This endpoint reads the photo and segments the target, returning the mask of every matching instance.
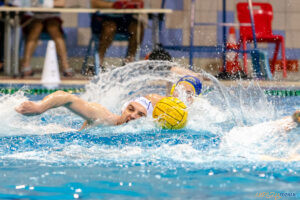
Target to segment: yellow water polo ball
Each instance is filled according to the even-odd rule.
[[[185,104],[177,98],[173,97],[166,97],[162,99],[155,105],[153,112],[153,117],[155,120],[156,118],[158,123],[162,128],[167,129],[180,129],[184,127],[186,125],[188,113],[186,109],[187,108]]]

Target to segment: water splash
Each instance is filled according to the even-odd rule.
[[[12,95],[6,95],[0,96],[0,111],[1,109],[0,116],[1,119],[0,124],[1,128],[0,132],[0,136],[16,135],[33,134],[44,135],[42,134],[59,133],[69,131],[75,131],[75,129],[67,125],[69,120],[71,121],[70,114],[66,115],[64,119],[60,116],[70,112],[63,108],[56,110],[52,110],[42,115],[38,116],[26,117],[21,115],[15,111],[15,108],[23,102],[28,101],[28,97],[24,96],[24,94],[21,90],[16,93]],[[58,123],[57,119],[58,120],[62,123]],[[71,116],[74,117],[72,113]]]
[[[112,110],[120,110],[121,106],[127,101],[135,97],[149,94],[154,93],[158,93],[164,95],[166,94],[166,83],[176,81],[179,76],[170,72],[169,68],[176,65],[175,63],[164,61],[140,61],[138,62],[130,63],[122,67],[116,68],[111,71],[101,74],[93,79],[86,87],[86,93],[81,97],[89,101],[95,101],[100,103]]]
[[[204,90],[209,89],[212,90],[196,100],[189,108],[189,118],[186,128],[177,132],[161,130],[156,126],[150,117],[141,119],[116,127],[97,126],[79,133],[74,131],[80,127],[82,120],[63,108],[48,111],[42,115],[28,118],[17,114],[14,110],[15,106],[28,99],[22,92],[11,95],[4,95],[0,97],[1,121],[1,137],[8,138],[15,136],[14,143],[10,144],[10,140],[3,139],[2,143],[8,142],[8,146],[0,150],[3,158],[28,159],[40,160],[46,157],[48,162],[68,162],[73,161],[87,163],[118,162],[118,163],[135,161],[139,163],[152,162],[160,164],[183,162],[198,164],[214,161],[243,160],[251,161],[260,159],[260,155],[265,154],[281,156],[289,152],[289,136],[284,136],[284,130],[274,131],[270,122],[281,115],[280,107],[276,106],[274,102],[267,99],[259,85],[253,81],[246,88],[240,84],[236,87],[224,87],[220,82],[210,75],[203,72],[201,73],[213,82],[212,86],[204,86]],[[158,61],[141,61],[111,70],[93,79],[86,87],[86,92],[80,96],[86,100],[100,103],[116,113],[120,112],[121,105],[134,97],[151,93],[158,93],[162,95],[166,94],[166,82],[174,83],[179,77],[168,70],[174,63]],[[37,136],[41,138],[25,144],[19,141],[29,141]],[[16,148],[17,143],[17,151],[11,151],[12,148]],[[17,135],[28,135],[26,138]]]

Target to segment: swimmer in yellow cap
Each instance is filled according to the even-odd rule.
[[[169,85],[170,83],[167,84],[167,92],[166,96],[171,96],[179,98],[189,105],[193,103],[196,96],[197,97],[201,94],[202,88],[202,82],[204,78],[201,74],[185,68],[183,67],[179,67],[174,61],[174,66],[167,65],[166,68],[167,69],[171,72],[178,75],[179,75],[183,76],[174,84]],[[169,53],[159,44],[149,55],[146,59],[152,60],[156,60],[173,62],[173,59]],[[165,97],[157,94],[152,94],[147,96],[149,98],[153,99],[153,101],[157,102],[161,100],[161,99]],[[186,99],[181,99],[184,98]]]
[[[201,95],[202,89],[202,85],[201,81],[197,77],[189,75],[186,75],[181,78],[174,84],[173,85],[170,91],[168,96],[170,96],[175,97],[180,99],[189,105],[193,103],[195,98]],[[164,96],[156,94],[150,94],[150,95],[145,96],[150,99],[155,103],[156,103],[166,96]]]

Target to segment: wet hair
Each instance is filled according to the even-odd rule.
[[[159,47],[155,49],[150,53],[149,58],[149,60],[159,60],[168,61],[172,61],[172,58],[170,54],[164,49],[160,47]]]
[[[158,45],[158,47],[157,47],[149,54],[148,59],[149,60],[166,61],[172,62],[172,58],[170,54],[164,49],[160,46],[162,45]],[[172,66],[168,65],[163,65],[156,67],[149,65],[148,68],[150,70],[159,71],[170,70]]]

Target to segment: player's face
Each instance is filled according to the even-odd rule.
[[[181,97],[185,99],[186,99],[187,103],[192,104],[194,99],[195,94],[194,92],[194,88],[189,84],[185,82],[180,82],[175,88],[174,93],[173,91],[173,96],[179,98],[177,97]]]
[[[146,117],[147,115],[147,110],[140,104],[136,102],[131,102],[122,113],[122,117],[125,123],[126,123],[132,120],[137,119],[141,117]]]

